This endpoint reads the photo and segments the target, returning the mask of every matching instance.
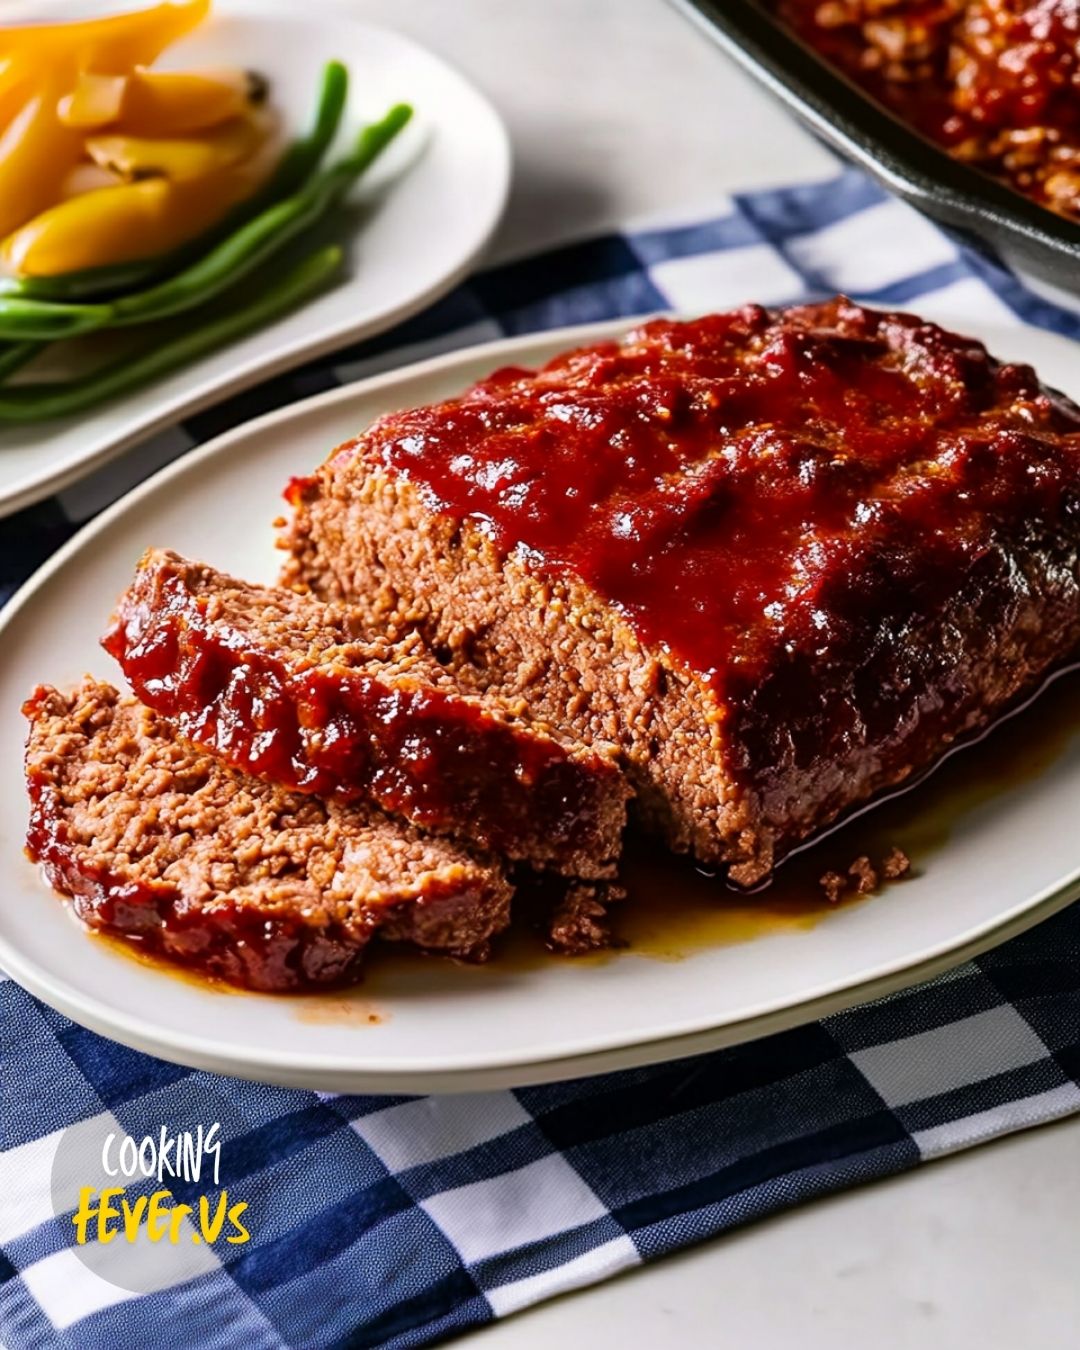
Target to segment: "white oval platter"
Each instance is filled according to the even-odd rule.
[[[550,959],[528,965],[469,969],[432,959],[355,993],[292,999],[224,992],[135,961],[83,932],[20,851],[26,822],[19,703],[39,680],[66,685],[86,671],[117,678],[97,644],[111,605],[145,546],[166,545],[254,580],[272,580],[277,566],[270,520],[282,511],[281,488],[291,474],[308,471],[333,447],[385,411],[446,396],[501,364],[536,364],[570,344],[624,329],[623,323],[515,339],[436,359],[317,397],[243,426],[172,465],[108,509],[48,562],[0,616],[0,964],[34,994],[86,1026],[144,1051],[214,1071],[327,1090],[386,1092],[461,1091],[549,1081],[683,1056],[792,1026],[935,975],[1048,916],[1080,894],[1080,847],[1074,807],[1080,795],[1080,727],[1063,729],[1057,753],[1037,774],[979,798],[953,822],[950,835],[920,874],[870,901],[830,913],[818,923],[766,932],[754,940],[706,946],[672,962],[626,952],[599,964]],[[1075,348],[1064,340],[1015,325],[982,330],[952,316],[955,326],[978,332],[998,354],[1033,360],[1048,381],[1080,395]],[[373,1000],[375,1022],[362,1014]]]

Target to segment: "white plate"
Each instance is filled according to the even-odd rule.
[[[274,0],[218,0],[212,20],[169,50],[165,65],[237,64],[267,73],[272,82],[272,96],[290,128],[299,131],[309,123],[322,67],[333,56],[347,63],[350,73],[350,100],[338,145],[363,122],[381,114],[395,101],[412,102],[415,120],[360,183],[355,198],[369,207],[351,242],[347,276],[319,297],[256,333],[139,390],[81,416],[25,427],[0,427],[0,517],[62,488],[155,430],[214,401],[325,352],[382,331],[428,305],[460,281],[486,245],[503,212],[510,180],[510,149],[505,127],[488,102],[458,73],[404,37],[316,7],[275,6]],[[2,17],[12,21],[32,13],[24,9]],[[62,7],[68,17],[86,5]]]
[[[280,489],[291,474],[308,470],[333,446],[385,411],[449,395],[499,365],[540,362],[567,345],[625,327],[624,323],[504,342],[437,359],[342,389],[262,418],[189,455],[122,499],[73,539],[20,593],[0,621],[0,847],[5,864],[0,914],[0,963],[32,992],[79,1022],[137,1048],[199,1067],[321,1089],[387,1092],[466,1090],[555,1079],[670,1058],[737,1042],[830,1012],[937,973],[1052,913],[1080,892],[1075,806],[1080,790],[1080,727],[1066,733],[1038,772],[998,792],[977,792],[951,822],[949,840],[930,854],[924,872],[879,897],[830,913],[818,923],[777,925],[753,940],[705,945],[676,961],[617,954],[600,964],[557,961],[466,969],[432,959],[390,968],[358,993],[297,999],[226,993],[149,968],[82,932],[20,852],[27,814],[20,765],[24,729],[16,709],[38,680],[66,685],[88,670],[117,678],[96,643],[111,605],[146,545],[166,545],[256,580],[272,580],[277,566],[270,521],[281,509]],[[1074,346],[1059,338],[1017,327],[983,333],[994,351],[1034,358],[1047,379],[1080,394]],[[372,1002],[382,1021],[368,1025],[366,1013]]]

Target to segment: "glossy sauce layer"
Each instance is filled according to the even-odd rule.
[[[614,764],[583,752],[577,759],[549,735],[499,718],[478,702],[377,664],[355,667],[339,662],[312,663],[302,642],[290,653],[266,649],[218,613],[165,565],[138,576],[103,643],[143,702],[175,723],[182,736],[238,768],[274,783],[323,796],[369,800],[428,829],[463,831],[479,846],[589,876],[610,874],[618,847],[626,789]]]
[[[997,364],[980,344],[909,316],[877,313],[841,300],[776,313],[755,306],[686,323],[653,321],[625,339],[568,353],[537,372],[502,369],[458,400],[385,417],[344,454],[356,453],[419,485],[433,507],[477,520],[503,549],[522,548],[538,569],[579,576],[622,610],[645,640],[662,645],[719,691],[733,680],[745,687],[782,652],[844,650],[863,633],[943,603],[995,546],[1036,526],[1053,534],[1076,508],[1080,450],[1080,409],[1043,389],[1029,367]]]

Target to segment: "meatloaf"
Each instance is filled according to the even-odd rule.
[[[536,372],[504,368],[452,401],[386,415],[286,491],[295,511],[283,538],[285,585],[361,608],[367,621],[395,632],[414,628],[449,652],[458,676],[526,699],[533,712],[586,741],[616,741],[627,757],[645,822],[741,887],[761,883],[788,850],[854,806],[930,767],[956,739],[983,728],[1069,656],[1080,637],[1080,408],[1041,385],[1029,366],[995,361],[981,344],[910,315],[875,311],[841,298],[777,311],[754,305],[688,322],[651,321],[624,338],[566,353]]]
[[[611,755],[568,745],[528,718],[524,702],[466,690],[439,664],[415,633],[396,644],[366,640],[357,613],[285,591],[250,585],[160,549],[145,556],[104,641],[140,698],[173,723],[180,735],[241,769],[288,787],[346,799],[367,799],[428,829],[465,836],[486,849],[573,877],[595,879],[614,875],[625,822],[629,784]]]
[[[498,863],[443,839],[432,838],[365,805],[328,803],[234,772],[214,757],[179,744],[157,714],[89,677],[71,696],[40,686],[23,709],[30,722],[25,769],[32,805],[27,847],[55,887],[71,896],[78,916],[93,927],[139,940],[149,949],[250,988],[275,991],[353,979],[364,949],[374,935],[460,956],[485,956],[489,939],[507,924],[511,889]]]

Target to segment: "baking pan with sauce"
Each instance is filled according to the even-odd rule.
[[[1080,223],[1059,215],[978,169],[951,158],[947,152],[904,123],[822,59],[780,23],[761,0],[672,0],[673,4],[789,108],[808,128],[890,191],[964,239],[995,254],[1016,271],[1080,296]]]

